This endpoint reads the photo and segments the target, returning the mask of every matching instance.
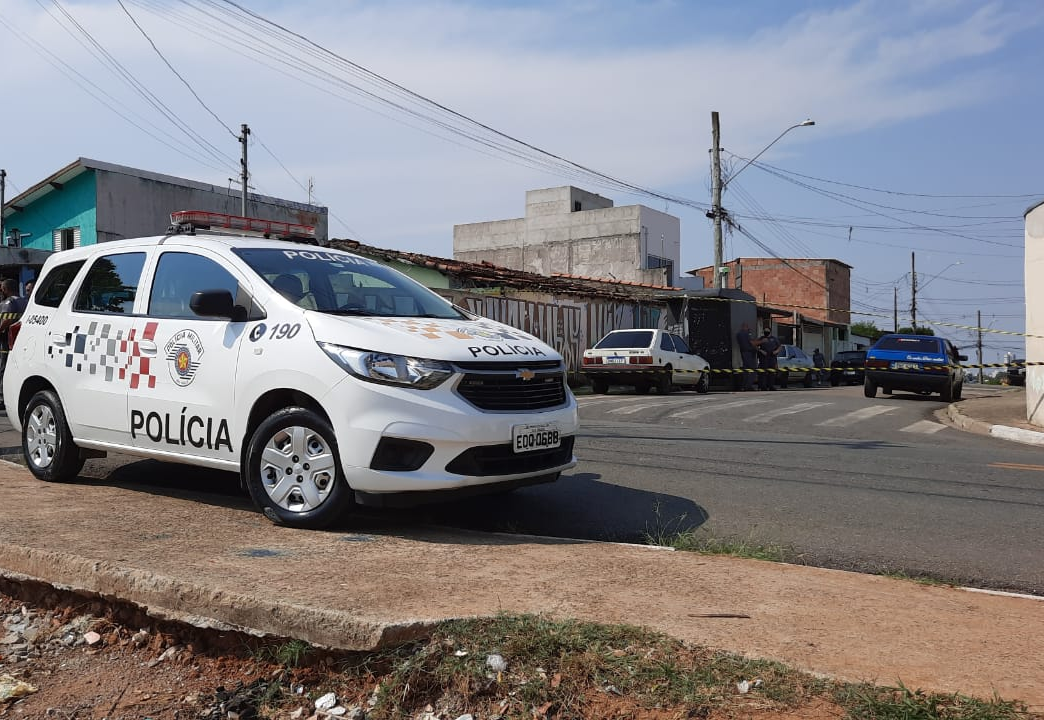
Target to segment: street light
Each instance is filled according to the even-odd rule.
[[[714,252],[713,283],[715,288],[721,289],[723,280],[722,263],[723,246],[722,227],[722,219],[724,212],[721,206],[721,196],[725,185],[721,178],[719,117],[717,111],[712,111],[712,206],[707,215],[712,218],[714,226]],[[812,119],[807,119],[789,127],[758,153],[729,178],[728,183],[789,132],[795,128],[816,125]]]
[[[964,262],[959,260],[952,263],[938,273],[934,275],[929,276],[929,280],[924,283],[920,286],[919,290],[923,290],[932,280],[936,279],[942,275],[951,268],[960,265]]]
[[[754,162],[785,135],[792,130],[799,127],[814,126],[816,122],[811,119],[807,119],[799,123],[791,126],[785,130],[770,143],[742,166],[739,170],[734,173],[724,181],[723,189],[741,172]]]
[[[917,283],[917,275],[915,267],[915,253],[911,251],[911,326],[915,332],[917,327],[916,314],[916,301],[918,288]],[[952,267],[963,264],[963,261],[958,260],[950,264],[940,272],[931,276],[921,289],[933,280],[939,277]]]

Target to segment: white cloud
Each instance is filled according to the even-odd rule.
[[[600,4],[512,7],[442,3],[347,4],[314,0],[265,8],[270,18],[403,85],[493,127],[588,166],[648,187],[688,186],[690,196],[704,201],[710,110],[721,110],[725,145],[738,155],[753,154],[788,126],[809,116],[816,118],[815,136],[796,132],[786,143],[791,152],[818,137],[848,135],[981,102],[1006,90],[1003,78],[981,61],[1038,18],[1013,19],[1001,4],[954,11],[949,2],[906,9],[893,3],[861,2],[828,11],[806,12],[724,43],[682,4],[661,3],[653,9],[692,26],[691,39],[657,46],[633,41],[590,46],[591,35],[621,18]],[[453,223],[521,215],[524,189],[570,182],[460,148],[463,139],[436,140],[428,133],[445,134],[413,118],[405,120],[425,133],[358,108],[371,103],[341,88],[335,98],[324,79],[311,73],[292,79],[224,49],[130,3],[126,4],[174,66],[235,132],[246,121],[302,182],[315,176],[318,196],[367,239],[394,246],[398,237],[417,243],[427,233],[434,241],[424,250],[448,255]],[[115,3],[79,1],[65,5],[97,40],[190,124],[232,159],[231,169],[210,169],[152,140],[92,100],[35,56],[21,50],[25,70],[9,75],[7,96],[26,113],[5,113],[5,134],[27,139],[3,160],[23,189],[80,155],[223,183],[237,162],[239,146],[198,104],[156,56]],[[7,1],[1,16],[175,137],[183,137],[93,59],[32,2]],[[256,184],[262,191],[301,199],[303,192],[260,147],[252,150]],[[584,28],[584,45],[563,42],[573,28]],[[302,51],[286,51],[285,61],[301,61]],[[383,114],[402,121],[400,114],[382,107]],[[592,187],[622,202],[632,200]]]

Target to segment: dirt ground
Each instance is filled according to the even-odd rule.
[[[124,720],[293,718],[303,720],[342,716],[364,720],[378,681],[377,675],[346,685],[332,658],[318,656],[306,665],[288,669],[287,658],[267,657],[247,640],[170,624],[157,624],[127,608],[98,601],[70,602],[70,598],[41,587],[17,590],[18,597],[0,593],[0,718],[58,718],[66,720]],[[828,700],[814,697],[797,709],[780,709],[779,704],[739,692],[724,708],[698,715],[711,720],[750,718],[761,720],[822,720],[844,716],[843,710]],[[631,699],[593,688],[585,699],[587,718],[629,718],[633,720],[663,720],[692,717],[689,707],[645,709]],[[480,720],[512,716],[494,701],[467,714],[439,708],[437,697],[410,717],[420,720],[455,720],[465,716]],[[337,704],[329,715],[315,710],[315,699],[336,688]],[[527,708],[524,716],[539,720],[559,717],[550,705]]]

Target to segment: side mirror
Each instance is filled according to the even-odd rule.
[[[201,317],[218,317],[233,320],[245,320],[246,313],[244,308],[235,305],[233,297],[228,290],[205,290],[194,293],[190,300],[190,308],[197,315]]]

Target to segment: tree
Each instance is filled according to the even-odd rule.
[[[874,343],[878,338],[887,333],[887,331],[877,328],[873,322],[865,321],[850,324],[850,330],[851,334],[869,338]]]
[[[924,327],[913,328],[909,327],[902,327],[897,331],[901,334],[914,334],[919,335],[934,336],[934,330],[930,328]]]

